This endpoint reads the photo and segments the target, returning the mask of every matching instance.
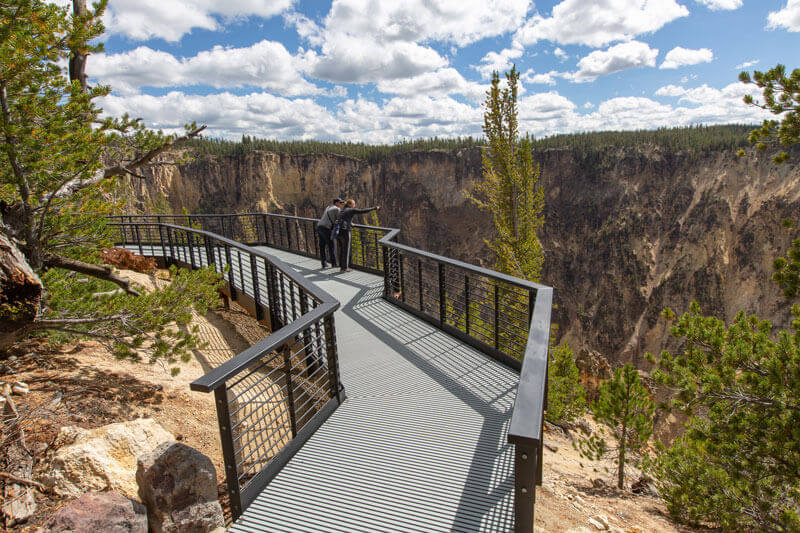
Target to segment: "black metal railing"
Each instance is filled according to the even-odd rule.
[[[354,225],[352,232],[352,266],[357,269],[380,274],[384,277],[384,298],[520,372],[520,380],[507,438],[515,447],[515,531],[533,532],[535,486],[542,482],[543,427],[547,380],[548,354],[553,288],[434,254],[395,242],[400,230],[373,226]],[[127,215],[115,218],[123,229],[120,241],[146,252],[142,235],[133,232],[138,222],[155,223],[180,222],[212,231],[222,232],[228,239],[276,248],[311,257],[319,257],[314,219],[263,213],[248,213],[239,215]],[[147,236],[146,244],[157,246],[152,236]],[[232,284],[236,283],[236,271],[232,268]]]
[[[166,262],[194,268],[210,267],[221,273],[227,283],[225,290],[230,297],[270,324],[272,333],[266,338],[222,364],[191,384],[193,391],[214,392],[225,467],[226,481],[233,517],[237,518],[310,436],[344,399],[344,390],[340,382],[333,312],[340,306],[337,301],[275,257],[211,232],[165,223],[126,220],[112,224],[119,232],[119,242],[135,246],[141,254],[162,258]],[[248,227],[237,220],[235,226],[246,232]]]

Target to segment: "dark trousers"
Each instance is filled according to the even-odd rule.
[[[345,269],[349,268],[350,254],[351,238],[350,231],[340,231],[340,232],[337,238],[337,249],[339,261],[339,265],[341,269]]]
[[[332,266],[337,266],[334,249],[334,244],[331,238],[331,229],[321,226],[317,226],[317,231],[319,239],[320,259],[324,268],[326,265],[326,258],[329,258]],[[326,250],[328,253],[326,256]]]

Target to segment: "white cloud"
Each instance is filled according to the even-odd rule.
[[[546,73],[535,73],[532,68],[521,75],[521,79],[527,83],[536,84],[554,85],[557,83],[555,77],[563,77],[563,74],[556,71],[550,71]]]
[[[569,57],[567,53],[562,49],[558,47],[554,50],[553,54],[563,62],[564,61]]]
[[[220,26],[214,15],[220,15],[227,18],[252,16],[269,17],[279,14],[290,7],[294,0],[277,0],[266,2],[258,0],[111,0],[104,19],[108,32],[124,35],[135,40],[145,40],[153,38],[159,38],[172,42],[179,41],[181,37],[195,29],[217,30]]]
[[[581,59],[578,63],[579,70],[572,76],[573,80],[579,82],[592,81],[598,77],[633,68],[646,66],[655,67],[658,49],[651,49],[648,44],[637,41],[632,41],[613,46],[603,51],[595,51]]]
[[[706,6],[712,10],[733,10],[737,9],[742,6],[742,0],[695,0],[698,2]]]
[[[114,116],[127,112],[134,116],[142,117],[149,127],[170,130],[180,128],[184,123],[193,121],[209,125],[208,134],[214,136],[221,135],[237,137],[243,134],[286,139],[333,139],[337,130],[337,122],[328,110],[308,99],[291,100],[264,93],[256,93],[240,96],[227,93],[208,95],[188,95],[174,91],[163,96],[137,95],[122,97],[112,95],[99,100],[105,112]]]
[[[594,47],[601,47],[613,42],[630,40],[639,35],[656,31],[671,21],[689,14],[688,9],[673,0],[564,0],[553,8],[551,16],[547,17],[537,14],[529,18],[525,25],[517,31],[514,39],[525,45],[533,44],[541,40],[548,40],[562,44],[582,44]]]
[[[444,96],[455,94],[462,94],[474,101],[481,101],[486,91],[485,86],[476,82],[468,82],[455,68],[446,68],[405,79],[377,82],[377,90],[386,94],[394,94],[408,97],[417,95]]]
[[[519,58],[523,52],[522,47],[514,47],[505,49],[498,53],[491,51],[486,54],[481,60],[481,65],[473,65],[473,68],[479,72],[484,79],[490,78],[493,72],[497,71],[501,73],[510,70],[512,67],[513,59]]]
[[[318,54],[313,50],[306,53],[304,59],[304,70],[314,77],[340,83],[364,83],[413,77],[445,66],[447,62],[433,49],[409,41],[386,42],[376,42],[368,37],[340,34],[333,37],[329,37],[322,49],[322,54]]]
[[[169,87],[200,85],[208,85],[218,88],[227,88],[251,86],[267,89],[286,96],[321,93],[322,91],[304,79],[299,72],[299,61],[290,55],[280,42],[262,41],[245,48],[224,48],[220,46],[198,53],[195,57],[178,59],[166,52],[140,47],[121,54],[94,54],[86,67],[90,76],[110,85],[118,92],[125,94],[135,92],[142,86]]]
[[[320,50],[313,50],[306,53],[307,72],[316,77],[335,82],[364,83],[413,77],[445,67],[448,63],[439,53],[427,44],[434,41],[461,47],[481,39],[512,31],[521,24],[528,11],[529,0],[445,0],[434,2],[427,0],[410,0],[402,2],[377,2],[373,0],[334,0],[321,28],[303,17],[291,16],[287,19],[297,27],[301,37]]]
[[[760,60],[749,60],[751,61],[746,61],[740,64],[735,66],[736,71],[737,70],[742,70],[754,66],[760,62]]]
[[[655,92],[655,95],[660,96],[664,96],[675,97],[684,95],[686,93],[686,89],[682,87],[671,84],[660,88]]]
[[[768,18],[768,29],[775,29],[784,28],[791,32],[796,32],[800,31],[800,0],[787,0],[786,6],[781,10],[769,13]]]
[[[706,48],[696,49],[688,49],[678,46],[669,51],[666,55],[665,59],[659,67],[661,69],[675,69],[681,66],[693,65],[706,62],[711,62],[713,59],[713,53],[711,49]]]

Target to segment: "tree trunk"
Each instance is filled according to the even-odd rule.
[[[87,56],[82,50],[73,49],[70,57],[69,66],[69,73],[70,81],[78,80],[85,93],[87,89],[87,77],[85,71]],[[73,0],[73,17],[85,16],[87,12],[86,4],[86,0]]]
[[[617,485],[618,489],[623,490],[624,488],[624,467],[625,463],[626,441],[627,438],[626,433],[626,427],[623,423],[622,438],[620,442],[618,461],[618,481]]]
[[[19,341],[32,325],[40,306],[42,294],[42,286],[41,281],[27,262],[24,255],[8,237],[5,232],[5,227],[0,218],[0,357],[10,346]]]

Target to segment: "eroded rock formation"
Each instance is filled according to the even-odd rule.
[[[786,165],[775,167],[767,155],[738,158],[732,151],[694,154],[644,147],[601,150],[549,150],[536,153],[546,193],[546,223],[542,240],[547,254],[543,280],[556,288],[558,334],[578,349],[597,349],[614,364],[629,360],[643,367],[644,351],[659,351],[670,339],[659,313],[666,305],[682,313],[695,298],[705,311],[731,319],[740,308],[785,326],[788,317],[779,293],[770,279],[772,258],[786,249],[792,235],[779,226],[783,218],[800,218],[800,152]],[[469,149],[456,152],[434,151],[397,154],[372,163],[338,155],[292,155],[280,153],[253,152],[240,157],[201,157],[181,167],[159,167],[152,185],[135,184],[138,199],[145,201],[164,193],[172,209],[210,212],[279,211],[314,217],[334,195],[351,196],[362,205],[382,205],[381,224],[401,227],[405,243],[461,260],[491,266],[491,258],[483,240],[493,234],[490,218],[465,200],[464,192],[480,175],[480,149]]]

